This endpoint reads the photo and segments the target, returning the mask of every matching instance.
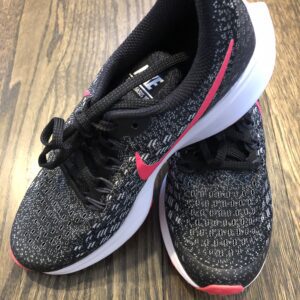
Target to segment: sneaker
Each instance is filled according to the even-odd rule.
[[[128,38],[109,59],[67,122],[57,117],[51,120],[42,133],[41,140],[45,147],[39,159],[42,169],[29,188],[16,215],[11,234],[11,254],[16,262],[26,268],[56,275],[71,273],[87,267],[110,255],[130,238],[142,224],[150,210],[155,179],[160,169],[172,154],[195,141],[216,133],[232,124],[248,111],[263,91],[272,74],[275,58],[274,32],[268,10],[264,4],[245,4],[240,0],[221,1],[201,0],[158,0],[154,7]]]
[[[255,280],[262,268],[269,248],[272,223],[272,206],[271,195],[266,166],[264,133],[259,109],[255,106],[239,121],[224,131],[206,140],[200,142],[182,150],[170,160],[170,169],[162,187],[160,197],[160,222],[162,234],[167,251],[174,266],[186,281],[198,290],[212,294],[228,295],[240,293]]]

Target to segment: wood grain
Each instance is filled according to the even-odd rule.
[[[52,277],[31,272],[27,273],[15,266],[8,257],[10,228],[18,206],[28,186],[38,171],[37,157],[41,149],[39,135],[48,120],[55,115],[66,117],[72,111],[83,91],[93,79],[99,68],[151,7],[155,0],[80,0],[74,1],[52,0],[0,0],[0,201],[0,263],[0,299],[198,299],[218,299],[195,291],[182,280],[171,265],[163,246],[159,229],[156,203],[145,223],[135,236],[119,250],[103,261],[79,273],[62,277]],[[300,299],[300,169],[300,104],[299,100],[300,40],[300,0],[267,0],[275,25],[277,37],[277,65],[273,78],[262,99],[268,151],[268,165],[274,204],[274,227],[271,247],[266,265],[260,277],[245,294],[229,299],[282,299],[295,300]]]

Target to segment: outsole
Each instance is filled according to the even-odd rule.
[[[275,63],[275,37],[272,23],[267,6],[263,3],[246,4],[254,27],[256,35],[256,46],[252,57],[246,69],[240,78],[224,97],[203,117],[197,123],[180,141],[169,153],[148,179],[139,193],[135,201],[131,210],[121,226],[107,242],[90,254],[79,261],[67,267],[51,272],[46,272],[46,274],[53,275],[63,275],[79,271],[92,265],[100,261],[115,251],[125,243],[135,233],[145,220],[150,210],[153,196],[153,189],[156,177],[162,167],[173,154],[179,150],[189,145],[207,138],[225,129],[234,123],[239,119],[253,106],[257,99],[261,96],[271,77]]]

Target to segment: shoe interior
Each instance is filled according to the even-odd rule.
[[[197,8],[194,0],[159,0],[149,13],[125,41],[116,51],[103,69],[102,79],[95,93],[95,98],[99,99],[119,85],[128,75],[130,71],[152,54],[158,52],[162,52],[171,55],[181,52],[187,53],[188,58],[185,62],[178,65],[183,83],[181,86],[186,98],[186,94],[192,94],[195,88],[206,78],[210,68],[212,52],[212,42],[209,34],[210,22],[212,15],[209,1],[197,1]],[[176,97],[181,94],[177,93]]]

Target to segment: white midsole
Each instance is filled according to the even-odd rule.
[[[107,242],[90,254],[79,261],[69,266],[59,270],[45,273],[52,275],[60,275],[72,273],[88,267],[103,259],[115,251],[125,243],[138,229],[142,225],[148,214],[151,207],[154,186],[156,177],[162,167],[174,153],[183,148],[194,143],[205,139],[225,129],[234,123],[239,119],[252,107],[263,92],[269,81],[273,72],[275,61],[275,36],[272,23],[268,9],[264,3],[260,3],[246,4],[253,24],[256,36],[256,46],[252,57],[246,69],[240,78],[225,96],[187,133],[165,158],[160,165],[149,178],[139,193],[128,215],[121,226]]]

